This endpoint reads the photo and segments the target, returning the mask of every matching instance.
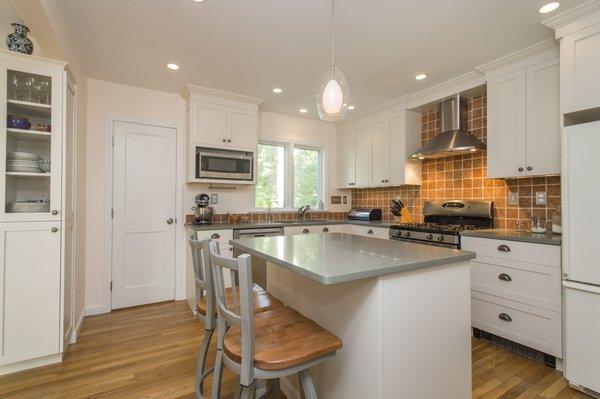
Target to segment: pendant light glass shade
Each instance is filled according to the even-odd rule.
[[[346,114],[349,101],[349,91],[348,84],[344,75],[337,67],[332,67],[322,76],[316,96],[316,102],[318,114],[320,119],[331,122],[342,120]]]

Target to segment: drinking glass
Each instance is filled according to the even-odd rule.
[[[25,86],[24,93],[25,93],[24,97],[24,101],[28,101],[31,102],[32,100],[33,92],[32,94],[34,83],[35,85],[35,80],[33,77],[29,76],[24,79],[24,88]]]
[[[22,95],[23,85],[23,83],[15,73],[12,77],[11,84],[13,91],[13,99],[16,100],[20,100]]]
[[[46,104],[50,104],[51,94],[50,84],[49,80],[43,80],[40,82],[40,86],[42,90],[40,102],[42,102]]]

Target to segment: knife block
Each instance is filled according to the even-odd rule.
[[[403,207],[405,208],[402,208],[400,217],[398,218],[400,223],[412,223],[415,221],[414,220],[410,212],[407,207]]]

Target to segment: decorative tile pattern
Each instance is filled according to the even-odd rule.
[[[466,155],[423,161],[422,186],[408,186],[366,189],[353,189],[352,207],[373,207],[382,208],[385,220],[393,220],[394,216],[390,213],[391,199],[399,196],[417,221],[422,221],[422,203],[427,200],[476,199],[494,200],[494,218],[495,228],[530,228],[530,220],[532,216],[539,216],[546,220],[549,227],[553,216],[561,202],[560,176],[513,179],[487,179],[487,160],[485,152],[471,155]],[[487,120],[486,95],[469,99],[467,114],[467,129],[483,141],[487,141]],[[437,109],[422,113],[422,143],[425,144],[439,132],[439,113]],[[535,206],[535,192],[546,191],[548,196],[547,205]],[[519,192],[519,205],[510,205],[507,200],[509,192]]]
[[[341,220],[347,218],[347,212],[314,211],[310,211],[305,214],[305,219],[310,220]],[[231,216],[247,216],[251,222],[262,221],[267,221],[268,214],[265,212],[256,212],[258,213],[234,214]],[[295,220],[297,217],[297,212],[279,212],[273,211],[273,220]],[[213,216],[213,223],[224,223],[229,221],[229,214],[217,214]],[[195,215],[189,214],[186,217],[186,223],[192,223]]]

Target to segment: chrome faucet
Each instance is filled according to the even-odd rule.
[[[273,222],[272,204],[276,204],[279,205],[277,201],[274,200],[269,202],[268,206],[267,221],[269,222]]]
[[[305,214],[309,209],[310,211],[310,207],[309,205],[305,205],[301,207],[300,207],[298,211],[298,220],[301,221],[304,219]]]

